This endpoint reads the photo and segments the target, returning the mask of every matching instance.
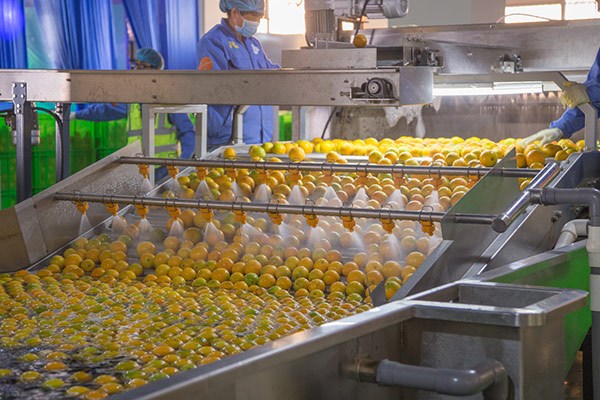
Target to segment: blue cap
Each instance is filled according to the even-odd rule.
[[[153,68],[161,70],[164,69],[164,60],[161,54],[157,51],[151,48],[141,48],[136,52],[136,56],[135,58],[139,61],[144,62],[150,64]]]
[[[253,12],[258,13],[264,16],[265,5],[264,0],[220,0],[220,7],[221,11],[225,13],[233,9],[233,8],[237,8],[241,12]]]

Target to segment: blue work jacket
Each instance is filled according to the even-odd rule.
[[[571,136],[576,132],[584,128],[585,124],[585,120],[584,113],[578,108],[574,108],[566,111],[559,120],[552,122],[550,126],[552,128],[559,128],[567,138]],[[600,49],[594,63],[589,72],[587,79],[584,83],[593,106],[600,110]]]
[[[259,40],[253,37],[240,40],[225,18],[221,22],[204,35],[198,44],[197,53],[199,62],[198,69],[205,70],[241,70],[274,69],[280,68],[280,66],[272,63],[265,53]],[[273,108],[269,106],[251,106],[244,115],[243,122],[243,142],[249,144],[253,144],[271,141],[273,134]],[[208,146],[215,146],[230,143],[232,136],[232,120],[233,106],[222,106],[210,105],[208,109]]]

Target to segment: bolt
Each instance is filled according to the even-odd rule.
[[[20,85],[21,88],[24,88],[25,86],[24,82],[23,84],[22,82]]]
[[[552,224],[553,223],[556,223],[562,216],[563,215],[561,211],[555,211],[551,219]]]

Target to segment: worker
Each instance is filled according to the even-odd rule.
[[[594,63],[589,72],[587,79],[583,84],[571,82],[568,82],[566,87],[562,94],[561,100],[562,104],[570,108],[562,115],[561,118],[551,123],[549,129],[545,129],[524,139],[521,143],[525,146],[537,140],[543,145],[564,138],[568,138],[585,126],[585,117],[583,112],[577,107],[586,103],[591,103],[595,108],[600,108],[600,49]]]
[[[127,118],[129,136],[137,139],[141,136],[142,124],[141,108],[140,104],[121,104],[100,103],[91,105],[84,109],[70,114],[72,119],[78,119],[98,122],[103,121],[110,121]],[[156,133],[168,133],[172,131],[171,124],[176,128],[176,138],[181,146],[180,158],[189,159],[194,155],[195,141],[195,132],[194,127],[187,114],[168,114],[163,127],[157,126]],[[164,67],[164,59],[158,51],[150,48],[141,48],[136,53],[133,68],[137,70],[153,69],[161,71]],[[163,135],[164,139],[156,136],[156,143],[159,147],[172,145],[174,140],[168,136]],[[166,169],[157,169],[156,179],[160,179],[166,175]],[[157,156],[168,157],[172,151],[158,153]]]
[[[259,40],[255,36],[264,13],[264,0],[220,0],[220,10],[228,15],[221,22],[204,35],[198,44],[198,70],[237,70],[276,69],[281,67],[275,64],[267,57]],[[244,113],[243,124],[243,141],[247,144],[255,144],[271,141],[273,134],[273,108],[269,106],[252,106]],[[210,149],[231,143],[233,138],[232,129],[232,116],[235,106],[208,106],[208,145]]]

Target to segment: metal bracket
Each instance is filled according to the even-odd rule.
[[[234,107],[232,119],[233,124],[232,125],[232,144],[243,144],[243,117],[245,113],[249,108],[249,105],[240,105],[235,107]]]
[[[16,121],[15,128],[16,132],[17,190],[17,202],[22,202],[32,196],[32,145],[31,141],[32,135],[32,119],[33,113],[31,104],[27,99],[27,83],[23,82],[13,82],[12,88],[13,94],[13,101]]]
[[[598,131],[597,123],[598,117],[598,110],[590,103],[579,105],[579,109],[584,113],[585,119],[585,128],[584,132],[585,146],[585,151],[594,151],[597,149]]]
[[[493,70],[499,73],[514,73],[523,72],[522,61],[520,55],[516,54],[512,55],[504,54],[499,57],[498,67]]]
[[[66,178],[70,175],[70,109],[71,103],[55,103],[55,111],[62,120],[62,127],[58,124],[56,124],[56,144],[55,148],[56,162],[56,181],[57,183]]]

